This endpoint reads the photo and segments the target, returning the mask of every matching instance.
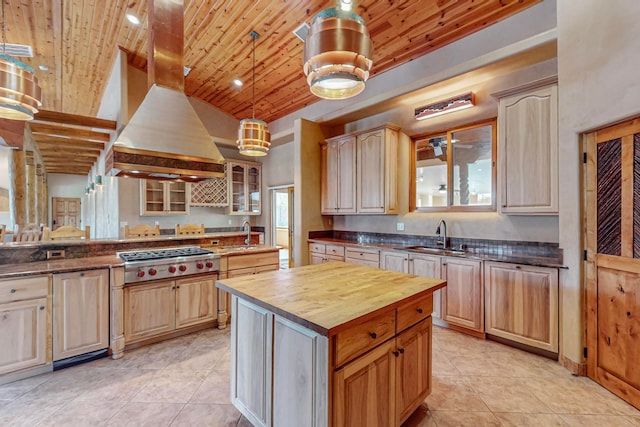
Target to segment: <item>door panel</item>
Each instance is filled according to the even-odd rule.
[[[81,202],[81,198],[52,198],[52,231],[62,226],[69,225],[80,228]]]
[[[611,391],[640,409],[640,372],[637,368],[637,361],[640,356],[640,338],[637,333],[640,326],[640,119],[634,119],[585,135],[585,142],[587,151],[586,186],[586,224],[587,258],[586,275],[588,375]]]

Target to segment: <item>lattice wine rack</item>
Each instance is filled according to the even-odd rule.
[[[228,206],[228,192],[226,176],[226,163],[225,166],[225,178],[213,178],[191,184],[191,206],[224,207]]]

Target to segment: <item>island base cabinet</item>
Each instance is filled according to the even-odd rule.
[[[395,412],[395,372],[396,358],[392,352],[394,348],[394,340],[389,340],[338,370],[334,375],[333,412],[333,427],[356,427],[360,426],[375,427],[384,427],[396,425]]]
[[[0,354],[0,375],[44,364],[46,363],[47,325],[47,298],[39,298],[30,300],[0,304]]]
[[[273,374],[273,426],[286,427],[322,427],[328,425],[328,394],[327,390],[328,342],[327,338],[276,315],[274,319]]]
[[[396,337],[396,343],[398,355],[396,363],[396,381],[397,385],[396,396],[396,410],[399,417],[398,426],[407,419],[431,392],[432,353],[431,349],[432,329],[432,318],[430,317]]]
[[[273,314],[268,311],[232,295],[232,309],[235,314],[232,318],[232,355],[231,400],[238,410],[250,421],[253,426],[271,426],[272,378],[272,354]]]
[[[53,337],[53,360],[58,361],[66,358],[107,348],[109,344],[109,304],[108,300],[109,284],[108,270],[92,270],[94,271],[53,274]]]

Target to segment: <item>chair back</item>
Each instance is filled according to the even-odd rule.
[[[43,228],[39,225],[35,223],[31,223],[23,226],[18,226],[18,231],[14,237],[14,241],[19,242],[25,242],[40,241],[42,237],[43,232]]]
[[[182,225],[176,224],[175,231],[176,236],[185,235],[200,235],[204,234],[205,229],[203,224],[198,225],[194,224],[188,224]]]
[[[43,232],[43,241],[50,240],[68,240],[83,239],[90,240],[90,226],[86,226],[84,230],[79,229],[74,226],[62,226],[50,232],[46,226]]]
[[[0,224],[0,243],[3,243],[6,233],[6,225],[4,224]]]
[[[145,237],[160,236],[160,228],[158,224],[154,227],[146,224],[139,224],[131,228],[127,225],[125,225],[124,230],[124,237],[127,238]]]

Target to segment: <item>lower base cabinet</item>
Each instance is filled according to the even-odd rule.
[[[216,274],[175,280],[163,280],[125,287],[124,292],[124,333],[126,345],[135,342],[173,332],[179,329],[212,321],[217,317],[217,291],[215,287]]]
[[[486,307],[486,333],[552,352],[558,353],[558,270],[554,268],[539,267],[504,263],[486,262],[485,267]]]
[[[106,349],[109,345],[109,273],[107,269],[53,274],[53,360],[56,361],[97,350]]]
[[[51,326],[50,320],[51,306],[49,295],[49,276],[35,276],[26,278],[4,280],[0,281],[0,375],[35,367],[51,362],[50,348]]]
[[[456,325],[480,333],[484,332],[484,311],[482,267],[482,261],[450,257],[442,257],[442,278],[448,281],[443,293],[441,302],[442,306],[443,319],[450,324]]]
[[[375,427],[398,426],[410,416],[431,391],[431,336],[432,320],[430,316],[391,340],[384,343],[338,370],[334,375],[334,426],[371,426]]]

